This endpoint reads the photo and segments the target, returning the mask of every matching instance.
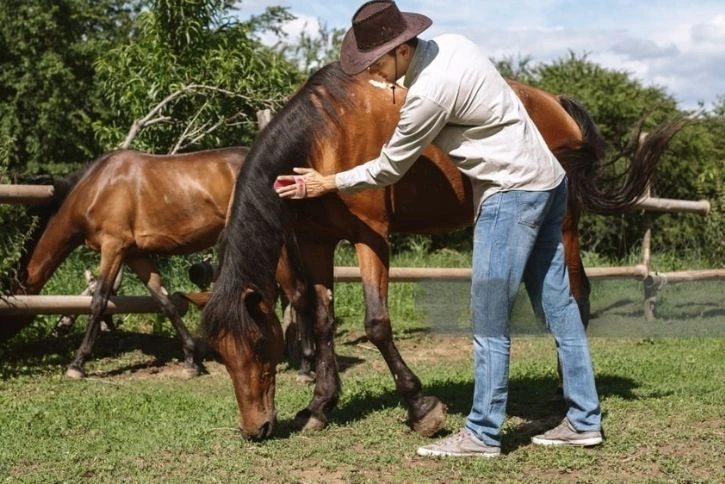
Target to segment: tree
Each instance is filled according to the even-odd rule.
[[[90,122],[98,116],[97,103],[93,96],[95,80],[93,64],[100,53],[121,42],[126,42],[133,37],[132,22],[144,4],[144,0],[58,0],[51,2],[40,0],[4,0],[0,5],[0,142],[6,145],[5,159],[10,170],[36,172],[40,171],[60,172],[68,170],[67,166],[57,162],[78,163],[98,154],[99,149]]]
[[[331,62],[338,60],[340,49],[345,32],[345,29],[339,28],[334,28],[330,29],[326,24],[322,23],[319,27],[318,32],[314,34],[310,34],[307,30],[303,30],[300,34],[299,38],[290,43],[289,41],[281,42],[275,48],[281,53],[297,64],[304,74],[308,75]]]
[[[116,147],[129,138],[129,129],[136,121],[145,119],[145,125],[132,142],[134,148],[155,152],[167,152],[251,143],[256,132],[256,111],[267,108],[278,110],[296,85],[303,79],[299,70],[279,53],[261,44],[255,37],[262,29],[278,30],[283,22],[291,18],[285,9],[271,7],[262,15],[241,23],[227,16],[232,2],[196,0],[183,1],[157,0],[153,9],[140,15],[137,20],[138,38],[134,43],[118,46],[99,58],[97,62],[99,96],[103,95],[109,108],[106,115],[96,120],[94,126],[101,144],[108,149]]]

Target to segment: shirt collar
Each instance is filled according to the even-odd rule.
[[[413,57],[406,73],[404,77],[403,84],[407,89],[413,84],[424,67],[429,63],[431,54],[433,53],[433,49],[431,49],[433,42],[425,40],[419,38],[415,50]]]

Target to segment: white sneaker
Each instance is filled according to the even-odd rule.
[[[550,446],[559,445],[582,446],[593,446],[601,444],[603,440],[601,431],[578,431],[573,427],[567,418],[564,418],[558,426],[542,434],[532,437],[532,443],[538,445],[545,445]]]
[[[483,457],[485,458],[496,457],[501,454],[500,447],[486,445],[464,428],[457,433],[431,444],[419,447],[416,452],[418,456],[435,457]]]

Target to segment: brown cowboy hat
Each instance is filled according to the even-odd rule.
[[[400,11],[393,0],[373,0],[365,3],[357,10],[352,19],[352,26],[345,35],[341,48],[340,59],[342,70],[349,75],[357,74],[366,69],[382,56],[396,47],[413,38],[429,27],[432,23],[431,19],[421,14]]]

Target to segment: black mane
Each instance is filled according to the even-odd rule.
[[[308,165],[307,160],[314,155],[319,142],[343,128],[338,113],[341,106],[349,106],[351,101],[350,85],[356,81],[342,72],[338,63],[332,63],[315,72],[259,135],[253,144],[237,179],[230,218],[225,229],[220,273],[214,287],[213,295],[205,307],[203,317],[206,334],[213,337],[227,330],[240,337],[249,317],[239,299],[243,289],[251,287],[265,294],[273,294],[275,286],[275,271],[283,243],[289,232],[289,214],[286,204],[304,202],[286,202],[280,199],[271,186],[278,175],[292,173],[292,167]]]

